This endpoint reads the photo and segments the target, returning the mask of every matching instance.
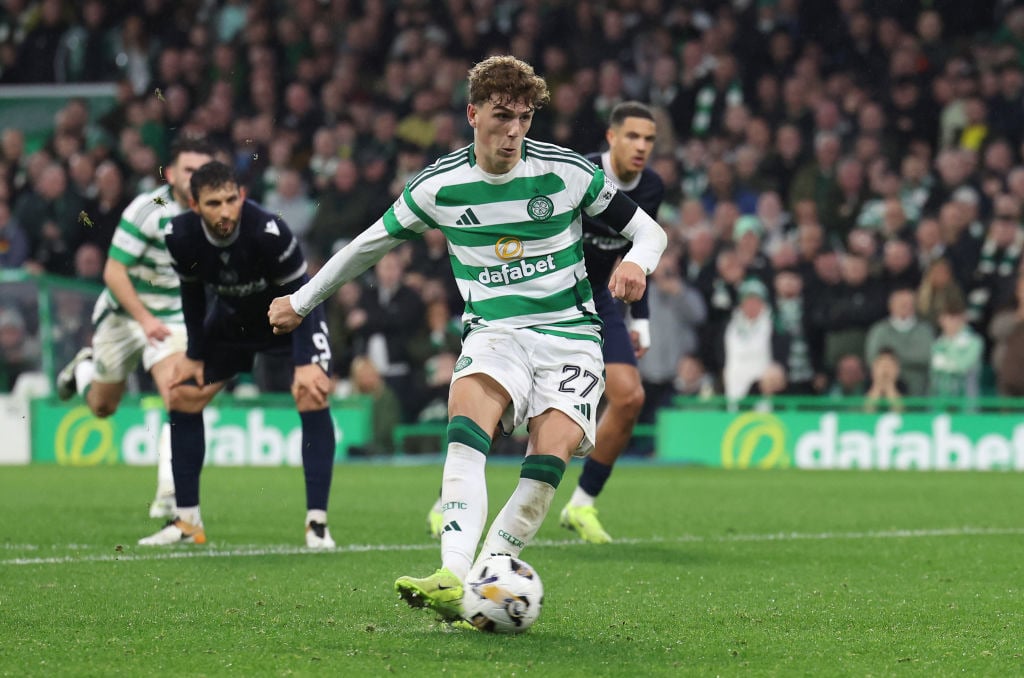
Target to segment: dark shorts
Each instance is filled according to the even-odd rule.
[[[303,341],[296,357],[293,347],[293,334],[275,335],[260,328],[258,334],[246,330],[246,324],[239,321],[237,317],[215,311],[206,319],[206,357],[204,365],[204,376],[208,383],[223,381],[240,373],[252,372],[256,354],[264,354],[277,358],[270,364],[293,367],[317,362],[330,374],[330,352],[323,309],[319,305],[306,317],[315,324],[312,340]],[[287,378],[290,384],[291,378],[290,373]],[[266,325],[266,318],[261,320]]]
[[[603,329],[603,357],[605,363],[622,363],[637,366],[637,360],[631,339],[625,323],[622,304],[614,299],[606,288],[601,288],[595,291],[594,299],[597,312],[604,324]]]

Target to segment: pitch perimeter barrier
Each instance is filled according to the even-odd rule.
[[[655,430],[656,459],[729,468],[758,468],[1024,471],[1024,399],[992,398],[959,399],[909,398],[891,403],[867,403],[864,398],[834,398],[778,397],[770,399],[752,398],[733,403],[719,397],[702,400],[681,398],[658,414]]]
[[[0,270],[0,310],[7,319],[14,321],[13,331],[17,333],[17,341],[10,339],[11,345],[0,346],[0,391],[21,372],[43,371],[49,383],[54,384],[56,371],[73,357],[81,347],[91,343],[92,329],[91,316],[95,302],[103,287],[98,283],[51,275],[34,275],[21,270]]]
[[[140,398],[126,398],[112,417],[97,419],[81,401],[66,403],[53,398],[34,399],[31,404],[31,459],[33,463],[52,463],[75,466],[110,464],[153,465],[157,462],[157,436],[166,416],[159,397],[149,396]],[[217,396],[204,412],[206,444],[206,464],[222,466],[301,466],[301,423],[291,396],[287,394],[267,394],[246,400],[225,394]],[[336,434],[336,462],[347,459],[351,448],[365,445],[372,436],[372,403],[365,397],[331,401],[330,410]]]

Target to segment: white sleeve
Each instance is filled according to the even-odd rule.
[[[630,261],[640,266],[648,276],[655,269],[667,245],[667,236],[663,228],[641,209],[637,208],[629,222],[621,231],[621,235],[632,241],[632,246],[623,258],[623,261]]]
[[[290,297],[291,304],[296,313],[304,317],[342,285],[353,279],[381,259],[385,254],[404,240],[390,236],[382,219],[378,219],[367,229],[331,257],[317,273]]]

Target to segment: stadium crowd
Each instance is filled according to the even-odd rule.
[[[487,54],[511,53],[534,64],[552,88],[552,102],[537,115],[530,136],[587,153],[601,149],[609,109],[626,99],[646,102],[657,112],[657,144],[650,165],[667,184],[659,218],[671,242],[649,285],[653,344],[639,365],[648,393],[646,418],[678,394],[836,394],[888,399],[910,396],[1024,395],[1024,229],[1024,6],[1002,0],[957,1],[805,0],[612,0],[590,3],[530,0],[288,0],[82,0],[6,0],[0,12],[0,84],[118,82],[117,105],[99,116],[85,99],[69,99],[54,117],[52,134],[40,148],[29,148],[21,130],[5,125],[0,135],[0,266],[99,281],[111,235],[130,199],[160,183],[170,144],[182,134],[215,140],[255,200],[282,217],[303,242],[310,262],[322,262],[384,212],[423,165],[469,142],[464,72]],[[445,421],[447,388],[461,339],[460,306],[443,234],[436,230],[384,257],[363,280],[343,286],[326,308],[339,379],[374,398],[390,422]],[[38,368],[39,344],[31,311],[0,300],[0,390],[9,389],[20,370]]]

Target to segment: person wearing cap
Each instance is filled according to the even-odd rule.
[[[780,338],[774,333],[772,314],[768,304],[768,289],[760,279],[748,278],[739,287],[739,307],[734,311],[726,328],[724,337],[725,359],[723,377],[725,396],[731,400],[738,400],[748,395],[752,386],[758,381],[773,362],[785,363]]]
[[[733,240],[736,246],[737,255],[744,266],[748,276],[754,276],[766,281],[771,276],[771,265],[769,260],[762,250],[762,240],[764,229],[760,219],[753,215],[742,215],[736,221],[733,227]]]

